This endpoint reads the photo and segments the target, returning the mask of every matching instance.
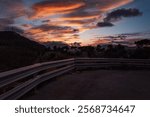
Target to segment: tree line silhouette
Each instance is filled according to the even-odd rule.
[[[22,36],[14,32],[10,31],[2,31],[4,32],[0,32],[0,72],[6,71],[8,70],[17,68],[41,62],[57,60],[69,58],[78,57],[85,57],[104,58],[120,58],[139,59],[150,59],[150,41],[149,39],[145,39],[135,42],[136,46],[135,48],[129,48],[120,44],[116,45],[111,45],[111,44],[104,47],[102,45],[92,46],[79,46],[81,45],[76,43],[69,46],[66,45],[61,47],[54,46],[53,48],[45,46]]]

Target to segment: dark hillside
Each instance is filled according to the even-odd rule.
[[[44,52],[46,47],[34,41],[32,41],[14,32],[10,31],[3,31],[1,32],[0,33],[0,72],[16,68],[32,64],[36,62],[37,62],[39,56],[41,56]]]

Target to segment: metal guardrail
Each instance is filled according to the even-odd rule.
[[[10,100],[14,99],[18,99],[19,98],[35,87],[41,83],[45,81],[58,76],[70,71],[71,70],[75,69],[74,68],[74,65],[72,65],[62,68],[60,68],[60,69],[52,71],[53,72],[46,73],[42,75],[40,75],[36,77],[35,78],[25,82],[26,83],[23,83],[12,89],[1,95],[0,94],[0,99]]]
[[[75,68],[74,61],[76,60],[72,59],[65,59],[67,60],[62,60],[54,61],[50,62],[40,63],[33,65],[17,69],[1,73],[0,74],[0,86],[1,90],[4,86],[4,89],[8,87],[13,83],[17,83],[17,86],[14,87],[7,91],[5,91],[0,95],[0,99],[17,99],[19,98],[27,92],[31,90],[31,89],[35,87],[39,84],[47,80],[63,74],[72,70]],[[18,82],[20,80],[24,80],[24,79],[26,80],[22,83]],[[31,76],[34,76],[31,78],[27,78]],[[42,74],[38,74],[41,72],[43,72]]]
[[[18,99],[22,96],[41,83],[50,79],[61,75],[75,69],[96,68],[105,68],[123,66],[142,67],[146,68],[150,68],[150,61],[149,59],[145,60],[139,59],[129,59],[111,58],[75,58],[71,59],[68,59],[55,61],[49,62],[40,63],[33,65],[17,69],[1,73],[0,74],[0,89],[10,87],[10,89],[1,93],[0,98],[1,99],[12,99]],[[14,82],[16,86],[12,87],[11,87],[12,85]],[[20,80],[23,80],[21,83]]]
[[[74,63],[74,59],[65,59],[67,60],[62,60],[50,62],[38,63],[37,64],[25,67],[13,70],[1,73],[0,74],[0,88],[5,86],[11,83],[16,81],[27,77],[38,73],[41,71],[45,70],[49,68],[57,67]]]
[[[134,68],[150,68],[150,59],[130,59],[114,58],[76,58],[75,60],[75,64],[77,69],[93,68],[108,68],[119,67]]]

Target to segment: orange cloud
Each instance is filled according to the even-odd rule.
[[[59,19],[69,21],[78,20],[83,20],[84,18],[84,20],[88,19],[92,19],[98,17],[100,15],[89,15],[85,16],[79,16],[65,17]]]
[[[29,24],[22,24],[21,26],[25,28],[30,28],[33,27]]]
[[[102,5],[98,6],[101,11],[108,11],[116,8],[127,4],[134,1],[135,0],[105,0],[105,2],[106,4],[102,6],[100,6]]]
[[[71,27],[58,26],[52,25],[44,24],[39,26],[33,27],[25,32],[26,34],[31,36],[31,37],[36,39],[34,40],[39,40],[39,41],[43,40],[44,42],[46,41],[50,41],[54,39],[55,41],[57,38],[57,41],[62,41],[62,40],[64,41],[69,39],[70,37],[71,39],[71,35],[73,35],[79,32],[79,30]]]
[[[112,41],[105,39],[103,39],[95,40],[95,38],[91,45],[95,46],[101,44],[107,44],[112,42]]]
[[[34,18],[43,17],[55,14],[60,14],[60,13],[64,14],[65,13],[69,13],[76,9],[77,9],[85,5],[85,3],[80,1],[81,0],[71,1],[63,0],[59,1],[61,0],[57,0],[55,1],[44,1],[37,3],[32,6],[32,8],[34,11],[34,13],[32,17],[30,18]]]
[[[46,0],[48,1],[43,1],[36,3],[32,6],[32,11],[33,9],[32,15],[29,20],[40,19],[43,24],[44,25],[36,26],[32,27],[29,31],[28,29],[28,34],[33,35],[33,37],[40,41],[60,41],[71,42],[77,40],[79,40],[79,36],[73,36],[76,34],[80,34],[85,31],[90,30],[97,27],[96,25],[98,21],[102,20],[102,15],[113,9],[127,4],[133,1],[134,0],[69,0],[52,0],[50,1]],[[99,43],[103,43],[108,42],[108,40],[100,40]],[[43,18],[44,20],[46,22],[43,22]]]

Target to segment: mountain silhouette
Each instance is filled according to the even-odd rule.
[[[42,52],[43,54],[45,50],[45,46],[40,44],[25,37],[15,32],[9,31],[1,31],[0,34],[0,72],[16,68],[21,67],[28,65],[33,64],[38,61],[38,57],[42,55]]]

